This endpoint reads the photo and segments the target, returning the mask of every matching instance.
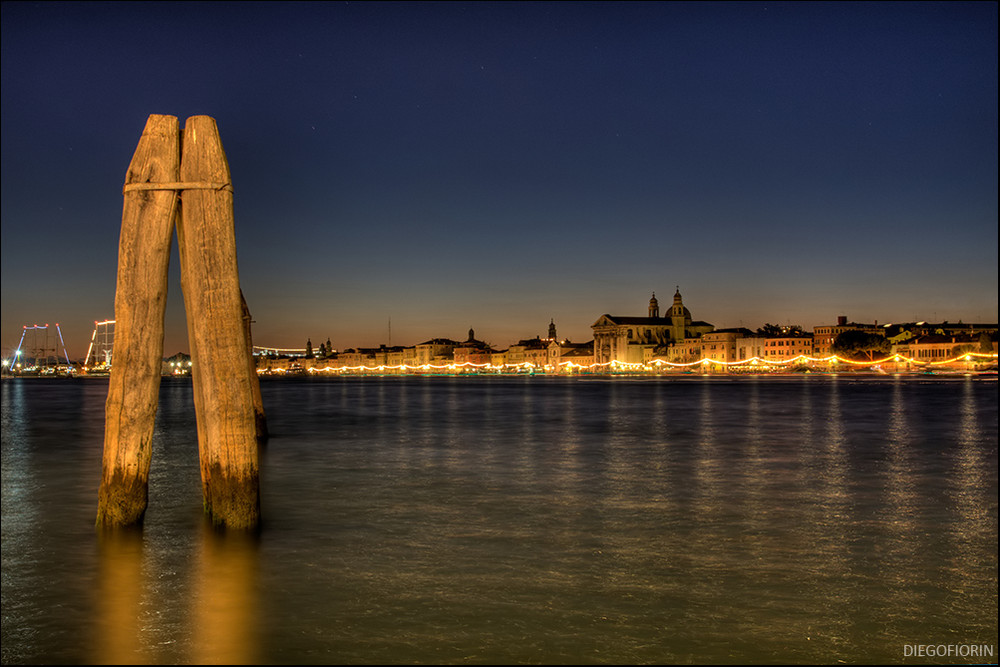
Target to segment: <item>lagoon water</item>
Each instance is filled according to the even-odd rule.
[[[146,520],[141,534],[101,535],[94,528],[103,439],[104,381],[5,379],[2,383],[2,663],[818,663],[942,662],[903,654],[908,644],[988,646],[994,655],[945,662],[997,662],[997,381],[966,377],[690,377],[667,378],[382,377],[265,381],[262,386],[271,436],[262,453],[263,528],[256,538],[208,531],[203,521],[191,385],[186,379],[163,379]]]

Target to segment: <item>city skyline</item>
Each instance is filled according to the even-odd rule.
[[[253,341],[256,354],[268,351],[275,354],[299,354],[311,347],[315,354],[330,341],[327,353],[335,354],[347,350],[369,350],[383,348],[411,348],[435,341],[448,341],[459,344],[469,341],[472,335],[476,343],[483,343],[496,351],[502,351],[508,347],[537,339],[579,344],[594,343],[594,326],[608,317],[631,319],[644,319],[646,315],[638,312],[602,313],[593,324],[586,327],[588,333],[576,339],[563,334],[553,318],[535,333],[528,333],[501,342],[482,335],[472,325],[456,336],[451,332],[434,334],[417,340],[400,340],[393,338],[391,321],[386,323],[385,338],[346,346],[339,346],[329,337],[307,335],[291,346],[275,346]],[[815,329],[843,325],[880,328],[944,325],[951,331],[968,324],[969,330],[997,322],[960,317],[956,320],[880,320],[862,321],[839,315],[829,321],[806,326],[792,321],[782,322],[772,319],[760,319],[758,324],[741,323],[728,327],[717,327],[713,323],[697,322],[709,325],[716,332],[731,331],[742,329],[767,336],[799,335],[812,338]],[[71,362],[85,362],[94,343],[110,348],[114,335],[115,320],[95,322],[82,347],[88,353],[75,356],[70,350],[74,350],[76,341],[70,341],[62,332],[59,323],[24,325],[24,354],[35,343],[38,348],[45,340],[60,360],[65,354]],[[187,354],[186,350],[171,351],[164,348],[164,359],[180,354]],[[667,309],[655,316],[667,321],[671,318],[668,301]],[[16,345],[3,353],[5,360],[12,359]],[[43,332],[32,338],[32,328]],[[782,330],[780,334],[767,332],[772,328]],[[551,336],[554,328],[557,335]]]
[[[925,320],[913,319],[892,321],[878,318],[868,321],[862,321],[843,315],[838,315],[826,321],[808,325],[790,321],[779,321],[775,319],[759,318],[752,323],[742,322],[732,326],[718,327],[714,330],[747,329],[753,332],[759,332],[770,326],[775,326],[787,331],[798,329],[803,335],[812,336],[814,328],[833,325],[841,322],[885,327],[893,325],[929,324],[974,325],[992,323],[992,320],[977,320],[970,318],[959,318],[954,321],[929,319]],[[382,339],[349,346],[338,346],[330,337],[307,335],[301,344],[287,349],[305,350],[310,343],[314,351],[329,340],[334,352],[350,349],[370,349],[382,347],[410,347],[438,339],[446,339],[461,343],[467,339],[467,335],[452,335],[448,333],[441,333],[417,340],[400,340],[392,334],[392,322],[388,321]],[[578,343],[593,341],[593,322],[585,327],[588,333],[581,337],[575,338],[562,334],[559,323],[550,317],[550,321],[536,327],[537,331],[529,331],[533,325],[521,326],[525,334],[503,341],[494,341],[483,335],[474,324],[458,334],[475,333],[475,339],[498,349],[537,338],[549,341],[548,329],[554,325],[557,332],[556,340]],[[608,315],[629,318],[640,318],[646,315],[635,308],[633,312],[617,311],[594,316],[595,321]],[[669,300],[666,314],[660,313],[662,318],[669,319]],[[272,347],[259,344],[255,341],[255,347]],[[580,330],[580,326],[572,326],[573,330]],[[655,291],[650,297],[656,297]],[[662,299],[657,298],[662,305]]]
[[[385,344],[408,344],[469,331],[499,346],[541,334],[553,319],[562,337],[585,342],[600,314],[642,315],[651,292],[664,301],[678,285],[695,316],[720,328],[796,323],[807,331],[843,316],[858,322],[997,321],[997,6],[991,3],[254,3],[234,14],[225,4],[2,3],[2,333],[4,353],[15,348],[24,325],[60,323],[71,359],[84,355],[94,321],[112,319],[123,175],[149,113],[216,117],[233,175],[239,267],[258,345],[294,348],[330,339],[338,349]],[[172,262],[165,354],[188,350],[175,250]]]

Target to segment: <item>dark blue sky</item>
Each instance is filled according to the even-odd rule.
[[[112,317],[124,173],[149,113],[216,117],[233,175],[241,284],[256,320],[255,343],[293,348],[330,339],[338,347],[389,343],[411,345],[436,336],[464,338],[469,328],[498,347],[545,332],[552,317],[561,336],[584,342],[600,314],[644,315],[651,291],[668,304],[677,284],[695,318],[723,327],[789,323],[811,328],[845,315],[854,321],[997,321],[997,3],[618,3],[50,3],[2,3],[2,330],[4,355],[17,345],[23,324],[60,322],[71,356],[84,355],[94,321]],[[165,352],[187,349],[175,253]]]

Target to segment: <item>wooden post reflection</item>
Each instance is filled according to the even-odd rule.
[[[241,531],[220,531],[206,525],[202,535],[194,570],[193,593],[194,607],[192,617],[192,653],[189,660],[193,664],[260,664],[257,582],[257,540],[254,534]]]
[[[143,541],[141,531],[135,529],[99,530],[99,572],[95,642],[93,664],[148,664],[153,662],[141,640],[141,605],[143,590],[142,566],[143,562]]]

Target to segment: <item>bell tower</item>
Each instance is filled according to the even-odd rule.
[[[678,286],[673,299],[673,303],[671,309],[671,320],[672,337],[674,341],[683,341],[685,337],[685,327],[686,323],[685,310],[679,290]]]
[[[649,302],[649,318],[659,318],[659,310],[658,301],[655,296],[654,292]]]

